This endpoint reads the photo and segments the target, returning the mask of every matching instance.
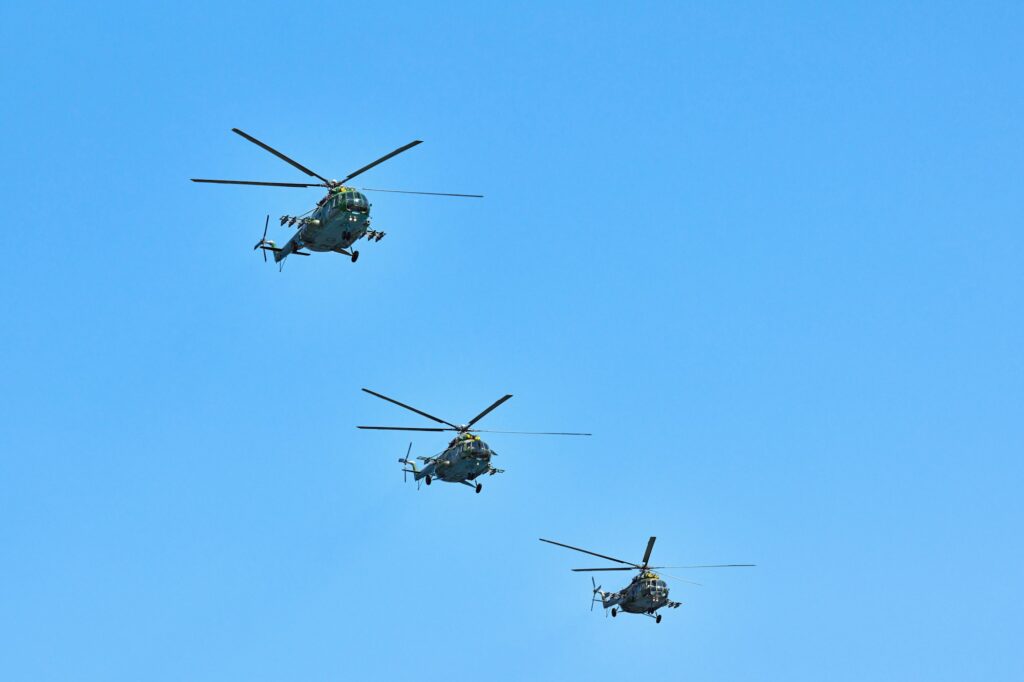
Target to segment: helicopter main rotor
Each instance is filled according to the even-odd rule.
[[[445,427],[408,427],[386,426],[356,426],[360,429],[373,430],[408,431],[455,432],[460,434],[473,433],[494,433],[505,434],[590,436],[590,433],[565,432],[537,432],[515,431],[501,431],[473,429],[473,425],[499,406],[512,397],[512,394],[507,394],[497,400],[467,423],[463,425],[457,425],[394,399],[366,388],[362,388],[363,391],[374,396],[397,405],[438,423],[446,425]]]
[[[649,560],[656,540],[656,536],[650,536],[641,564],[634,563],[551,540],[539,538],[543,542],[570,549],[624,565],[620,567],[588,568],[572,568],[573,572],[618,571],[640,571],[670,569],[717,568],[736,567],[754,567],[754,564],[691,565],[681,566],[649,566]],[[678,577],[664,574],[668,577],[693,584],[701,584]]]
[[[330,189],[338,187],[344,187],[345,183],[378,165],[409,149],[422,143],[422,140],[415,140],[389,153],[351,173],[340,181],[328,179],[306,167],[265,143],[237,128],[231,128],[233,132],[274,155],[311,177],[315,177],[321,181],[317,183],[298,183],[242,180],[204,179],[191,178],[191,181],[201,183],[246,185],[300,188],[323,187]],[[411,191],[386,189],[358,188],[363,191],[372,191],[411,194],[473,198],[480,198],[484,195]]]

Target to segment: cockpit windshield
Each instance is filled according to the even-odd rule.
[[[664,581],[660,580],[648,580],[645,585],[645,593],[652,595],[662,595],[666,594],[666,585]]]
[[[342,195],[343,209],[350,212],[367,213],[369,209],[369,203],[365,195],[358,192],[347,192]]]
[[[470,454],[477,456],[485,456],[488,454],[489,450],[488,446],[482,441],[477,439],[465,441],[464,445],[465,451]]]

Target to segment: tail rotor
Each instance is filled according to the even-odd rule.
[[[591,604],[590,611],[593,612],[594,604],[598,601],[598,597],[601,593],[601,586],[596,585],[596,581],[592,575],[592,587],[593,587]],[[603,605],[603,598],[602,600],[601,600]]]
[[[267,241],[267,236],[269,225],[269,213],[266,217],[264,231],[261,240],[256,243],[253,250],[262,249],[264,261],[267,262],[267,250],[277,250],[276,244],[272,241]]]
[[[397,460],[403,464],[408,464],[409,460],[409,455],[411,452],[412,443],[410,442],[407,452],[406,456]],[[403,467],[403,483],[407,482],[407,476],[408,470]]]
[[[399,464],[403,464],[403,483],[407,482],[407,475],[410,471],[407,467],[411,467],[411,471],[414,475],[415,478],[416,469],[415,464],[409,457],[411,453],[412,442],[409,443],[406,455],[398,460]],[[420,490],[420,481],[416,478],[417,490]]]

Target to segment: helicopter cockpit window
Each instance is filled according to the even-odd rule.
[[[365,196],[358,192],[350,192],[345,194],[345,207],[348,211],[364,213],[368,211],[368,202]]]

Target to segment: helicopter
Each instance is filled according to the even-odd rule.
[[[650,567],[649,560],[657,537],[653,536],[649,539],[641,564],[637,564],[547,539],[539,538],[543,542],[563,547],[625,565],[625,567],[591,568],[576,568],[571,570],[577,572],[608,571],[638,571],[628,586],[617,592],[604,592],[592,577],[592,589],[591,611],[594,603],[601,602],[605,610],[610,609],[611,617],[616,617],[619,610],[626,613],[641,614],[651,617],[659,624],[663,616],[655,612],[662,608],[678,608],[682,603],[668,599],[669,589],[667,585],[655,571],[667,568],[704,568],[753,567],[755,564],[738,564],[671,566]],[[668,577],[696,585],[701,584],[664,574]]]
[[[327,193],[314,208],[299,216],[282,215],[279,224],[297,228],[296,233],[281,247],[267,237],[269,214],[266,219],[262,237],[252,249],[262,249],[265,262],[267,250],[273,253],[275,261],[283,266],[282,261],[291,254],[307,256],[312,252],[334,252],[349,256],[353,263],[358,260],[359,251],[350,248],[357,240],[366,237],[369,242],[378,242],[385,236],[384,232],[370,228],[370,213],[371,205],[362,191],[472,198],[483,198],[481,195],[348,187],[345,183],[376,166],[420,144],[422,140],[415,140],[354,171],[340,181],[327,179],[238,128],[231,128],[233,132],[271,153],[308,175],[321,181],[314,183],[271,182],[191,178],[192,182],[203,183],[249,185],[300,188],[327,187]]]
[[[415,461],[409,458],[411,443],[405,456],[397,461],[404,466],[403,479],[411,472],[418,485],[422,479],[428,486],[435,480],[466,485],[481,493],[482,484],[474,481],[483,474],[494,475],[505,471],[492,466],[491,458],[498,455],[476,433],[545,435],[590,436],[590,433],[556,432],[495,431],[472,429],[473,425],[496,408],[511,398],[511,394],[504,395],[464,425],[457,425],[366,388],[361,388],[364,392],[409,410],[446,426],[437,427],[356,426],[360,429],[398,431],[443,432],[450,431],[456,434],[442,453],[428,457],[417,457],[424,465],[418,469]]]

